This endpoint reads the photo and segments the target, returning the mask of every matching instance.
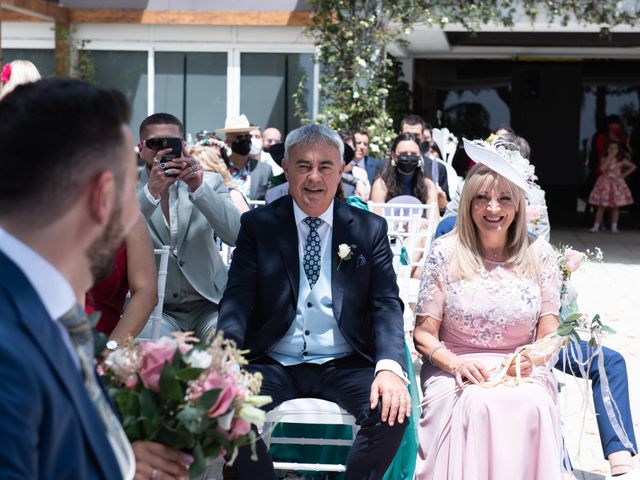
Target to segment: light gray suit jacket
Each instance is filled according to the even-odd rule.
[[[240,226],[240,214],[233,204],[220,175],[204,171],[203,194],[194,200],[190,195],[187,185],[183,182],[178,182],[178,214],[177,257],[170,256],[166,288],[165,303],[175,303],[181,284],[180,272],[190,285],[204,298],[217,304],[221,298],[227,282],[227,269],[220,255],[214,239],[214,234],[231,247],[235,245]],[[166,225],[161,206],[150,202],[143,189],[148,180],[148,173],[145,167],[140,173],[137,195],[141,210],[146,219],[155,248],[170,244],[170,232]]]

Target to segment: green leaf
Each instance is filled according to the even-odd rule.
[[[201,444],[197,442],[195,447],[192,452],[194,460],[189,469],[189,477],[192,479],[196,479],[201,477],[204,472],[206,468],[206,459],[203,452]]]
[[[118,411],[122,417],[132,416],[137,418],[140,414],[140,404],[139,399],[140,395],[136,392],[131,390],[120,390],[112,396]]]
[[[176,375],[176,378],[183,381],[190,381],[195,379],[199,377],[204,370],[205,369],[193,367],[189,367],[179,370]]]
[[[196,440],[193,434],[181,428],[176,429],[164,425],[153,440],[178,450],[189,450],[193,448]]]
[[[203,414],[202,410],[196,407],[192,406],[188,406],[180,411],[176,416],[176,419],[183,424],[186,429],[190,432],[195,434],[200,433],[202,424]]]
[[[577,323],[580,319],[582,316],[582,314],[578,312],[570,315],[563,321],[563,323],[567,323],[569,322],[573,323]]]
[[[143,389],[140,393],[139,401],[140,409],[140,416],[145,420],[150,420],[154,415],[158,408],[153,393],[147,390]]]
[[[184,393],[176,377],[176,371],[173,366],[168,363],[165,363],[161,372],[159,384],[160,390],[160,394],[163,398],[178,402],[182,401],[184,397]]]
[[[558,328],[556,332],[558,336],[567,336],[574,332],[575,332],[575,328],[573,325],[569,324],[563,323]]]
[[[221,389],[213,389],[204,393],[203,393],[201,397],[197,400],[196,406],[200,407],[207,411],[212,407],[217,400],[220,394]]]
[[[606,325],[604,325],[601,327],[601,331],[610,334],[615,334],[618,332],[612,328]]]

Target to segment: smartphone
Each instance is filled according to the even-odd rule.
[[[164,155],[161,159],[165,162],[170,161],[174,159],[182,156],[182,138],[166,137],[160,137],[146,140],[145,144],[150,149],[158,151],[170,148],[173,150],[169,153]]]

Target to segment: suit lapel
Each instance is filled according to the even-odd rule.
[[[34,342],[47,358],[50,367],[58,381],[67,392],[75,407],[76,415],[82,425],[98,466],[102,471],[104,478],[113,478],[113,473],[120,471],[102,421],[88,396],[79,371],[68,352],[58,329],[46,311],[40,299],[29,282],[17,266],[0,252],[0,269],[3,273],[4,287],[10,292],[19,313],[19,320],[32,337]]]
[[[289,279],[295,304],[297,305],[300,276],[298,234],[294,216],[292,198],[289,196],[282,201],[275,212],[276,218],[275,230],[277,233],[278,244],[283,263]]]
[[[332,292],[333,312],[336,320],[340,323],[344,294],[344,290],[348,280],[348,273],[352,267],[352,260],[341,263],[340,268],[338,268],[338,245],[343,244],[351,245],[354,244],[353,232],[351,230],[351,225],[354,217],[350,214],[349,207],[339,200],[334,200],[334,211],[331,253],[332,283]],[[353,254],[357,256],[357,247]]]
[[[193,206],[189,198],[189,194],[187,185],[181,181],[176,184],[178,196],[177,214],[178,216],[177,248],[179,249],[187,233],[189,227],[192,211],[193,213]]]

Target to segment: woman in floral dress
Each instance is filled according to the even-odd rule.
[[[561,439],[559,415],[556,405],[557,386],[551,371],[554,358],[522,355],[518,368],[506,358],[518,348],[554,333],[558,325],[559,301],[559,270],[555,253],[549,244],[540,238],[533,240],[527,235],[525,191],[530,191],[528,180],[532,180],[532,168],[516,151],[465,141],[465,150],[477,164],[469,173],[462,192],[456,230],[434,243],[426,261],[417,308],[417,319],[414,335],[416,347],[425,360],[421,373],[425,404],[419,430],[420,446],[415,479],[423,480],[552,480],[561,478]]]

